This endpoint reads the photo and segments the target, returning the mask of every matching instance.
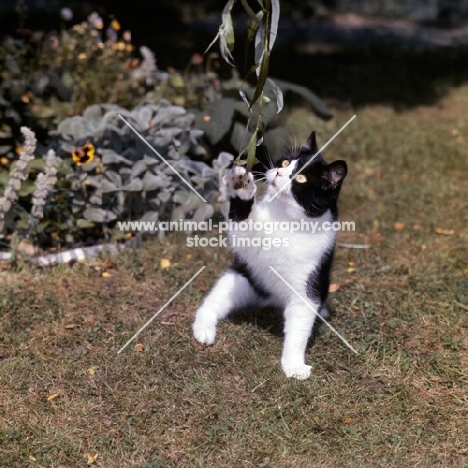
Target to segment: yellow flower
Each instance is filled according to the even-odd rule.
[[[127,44],[126,44],[123,42],[119,42],[112,44],[112,47],[117,50],[119,51],[123,51],[126,50]]]
[[[92,144],[88,142],[84,146],[73,149],[72,153],[73,161],[79,166],[83,164],[87,164],[91,162],[94,158],[95,152],[95,148]]]
[[[167,259],[161,259],[160,263],[160,267],[163,269],[169,268],[171,264],[171,262]]]
[[[117,31],[121,29],[120,23],[115,19],[111,22],[111,23],[110,27]]]

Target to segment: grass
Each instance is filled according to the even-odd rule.
[[[359,109],[356,119],[325,152],[326,159],[346,158],[350,170],[341,194],[341,219],[356,221],[356,232],[340,232],[340,242],[372,243],[371,250],[338,249],[332,279],[341,286],[330,298],[336,312],[332,324],[360,352],[356,357],[326,328],[320,329],[306,357],[313,366],[313,376],[304,382],[285,379],[279,364],[282,342],[280,317],[271,311],[250,310],[220,324],[217,343],[211,348],[195,343],[190,333],[194,312],[211,285],[231,260],[227,249],[188,249],[180,236],[148,241],[142,250],[122,252],[118,257],[41,272],[28,269],[0,273],[0,411],[1,467],[84,467],[98,454],[91,467],[329,467],[466,467],[468,450],[468,351],[466,338],[468,323],[468,212],[466,203],[468,86],[452,90],[434,107],[417,107],[399,114],[386,105]],[[353,115],[349,110],[338,111],[335,121],[319,122],[306,111],[297,108],[289,120],[299,142],[316,127],[321,145]],[[121,355],[116,352],[203,264],[208,267]],[[452,235],[437,235],[435,229],[454,230]],[[171,260],[170,268],[160,268],[162,258]]]

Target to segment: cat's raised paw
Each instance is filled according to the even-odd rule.
[[[308,379],[311,373],[312,366],[304,364],[302,365],[283,365],[283,370],[288,378],[295,378],[299,380],[303,380]]]
[[[195,321],[193,325],[193,333],[196,340],[203,344],[209,345],[213,345],[215,341],[216,333],[216,326],[207,326],[199,322]]]
[[[237,164],[232,167],[223,178],[223,181],[227,187],[230,197],[237,197],[243,200],[250,200],[255,196],[256,190],[256,185],[252,173],[248,173],[245,181],[246,169],[242,166]]]

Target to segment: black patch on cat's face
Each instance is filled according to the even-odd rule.
[[[326,163],[320,153],[316,155],[318,151],[314,132],[313,131],[306,144],[299,148],[298,151],[280,159],[277,164],[277,167],[281,167],[284,160],[292,161],[297,159],[297,165],[294,172],[295,174],[300,170],[300,175],[296,175],[292,174],[291,191],[296,201],[305,211],[308,217],[318,217],[322,215],[329,209],[335,218],[337,215],[337,207],[336,203],[341,186],[341,184],[347,173],[347,165],[345,161],[339,160],[329,164]],[[312,162],[308,162],[315,156]]]

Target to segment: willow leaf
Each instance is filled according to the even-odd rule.
[[[270,89],[274,95],[276,100],[277,109],[277,113],[281,112],[282,109],[284,105],[283,93],[281,89],[272,79],[268,78],[267,77],[266,84],[266,90]]]
[[[213,46],[215,42],[219,39],[220,43],[220,52],[223,58],[226,62],[232,66],[234,66],[234,61],[231,52],[234,48],[234,33],[231,15],[231,11],[234,4],[236,0],[229,0],[225,5],[223,9],[222,15],[222,22],[219,28],[216,36],[206,49],[205,54],[207,53],[209,49]]]
[[[278,25],[280,13],[280,5],[279,0],[271,0],[271,6],[270,4],[271,12],[270,30],[269,39],[269,53],[272,49],[277,37]]]
[[[234,32],[232,18],[230,13],[226,15],[223,15],[223,34],[222,34],[226,39],[226,44],[229,51],[232,52],[234,49],[235,40],[234,39]]]
[[[263,27],[263,26],[261,21],[263,17],[263,11],[260,10],[257,14],[254,15],[249,23],[247,31],[247,35],[245,43],[245,52],[244,50],[245,58],[245,68],[247,68],[248,52],[249,47],[259,27]],[[245,1],[243,0],[243,5]]]
[[[265,49],[267,49],[265,41],[267,40],[267,36],[265,33],[265,24],[261,24],[263,25],[259,28],[258,28],[255,36],[254,53],[254,62],[257,64],[261,62],[263,58]],[[268,19],[266,18],[263,20],[265,21]]]
[[[325,119],[329,119],[333,117],[333,115],[326,105],[317,95],[307,88],[303,86],[299,85],[286,81],[275,78],[276,84],[280,87],[283,92],[291,91],[301,96],[305,99],[310,103],[312,108],[316,114]]]
[[[260,10],[258,13],[255,13],[250,6],[247,1],[248,0],[241,0],[241,2],[245,10],[253,22],[254,21],[257,25],[257,27],[262,25],[261,24],[260,19],[263,15],[263,11]]]
[[[255,163],[256,158],[257,136],[257,131],[255,131],[252,136],[249,143],[248,148],[247,162],[247,166],[246,168],[247,172],[250,172]]]
[[[250,108],[252,108],[253,104],[257,101],[260,96],[262,92],[267,78],[269,66],[269,60],[270,56],[268,51],[265,51],[262,60],[259,71],[258,78],[254,95],[250,103]]]

